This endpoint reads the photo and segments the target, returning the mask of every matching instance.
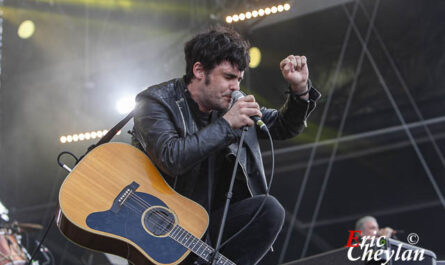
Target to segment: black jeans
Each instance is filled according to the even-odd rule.
[[[224,246],[220,252],[228,258],[238,265],[253,265],[258,263],[270,249],[284,223],[285,211],[277,199],[269,195],[261,211],[250,225],[236,237]],[[221,243],[240,230],[251,218],[255,213],[266,195],[258,195],[232,204],[230,205]],[[211,213],[208,231],[212,245],[215,247],[223,212],[223,208]]]

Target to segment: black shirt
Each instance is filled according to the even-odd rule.
[[[226,199],[226,194],[228,190],[235,160],[233,156],[229,155],[229,150],[228,147],[218,150],[205,160],[201,165],[198,181],[195,186],[191,199],[200,204],[210,213],[224,206]],[[200,130],[218,118],[220,114],[216,111],[212,111],[209,113],[205,113],[199,110],[198,104],[193,100],[189,92],[186,89],[186,98],[194,119]],[[232,203],[239,200],[239,199],[249,197],[248,191],[245,187],[245,178],[242,174],[242,170],[238,169],[237,176],[234,186]]]

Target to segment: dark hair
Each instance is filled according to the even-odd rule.
[[[239,69],[237,70],[244,71],[248,65],[250,60],[248,52],[250,45],[247,41],[243,39],[239,33],[232,29],[220,26],[219,26],[197,35],[186,43],[184,47],[186,67],[185,83],[189,84],[194,77],[193,70],[193,66],[196,62],[200,62],[203,66],[205,71],[211,71],[216,66],[226,60]]]

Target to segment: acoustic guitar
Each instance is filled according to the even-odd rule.
[[[146,155],[138,149],[130,145],[122,143],[108,143],[98,146],[85,156],[67,177],[60,188],[59,197],[59,206],[57,214],[57,224],[61,232],[71,241],[81,246],[94,250],[114,254],[125,258],[135,265],[150,264],[180,264],[192,252],[208,262],[215,250],[200,239],[207,229],[209,217],[205,209],[198,204],[174,191],[164,180],[156,168]],[[236,265],[232,261],[218,253],[215,258],[218,265]]]

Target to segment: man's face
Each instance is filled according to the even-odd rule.
[[[232,102],[231,95],[232,92],[240,89],[239,85],[244,75],[244,71],[240,71],[228,61],[223,61],[207,74],[200,87],[198,96],[202,107],[204,107],[206,111],[214,110],[223,111],[228,110]]]
[[[363,228],[362,235],[365,236],[376,236],[379,229],[377,222],[376,222],[372,220],[365,222]]]

